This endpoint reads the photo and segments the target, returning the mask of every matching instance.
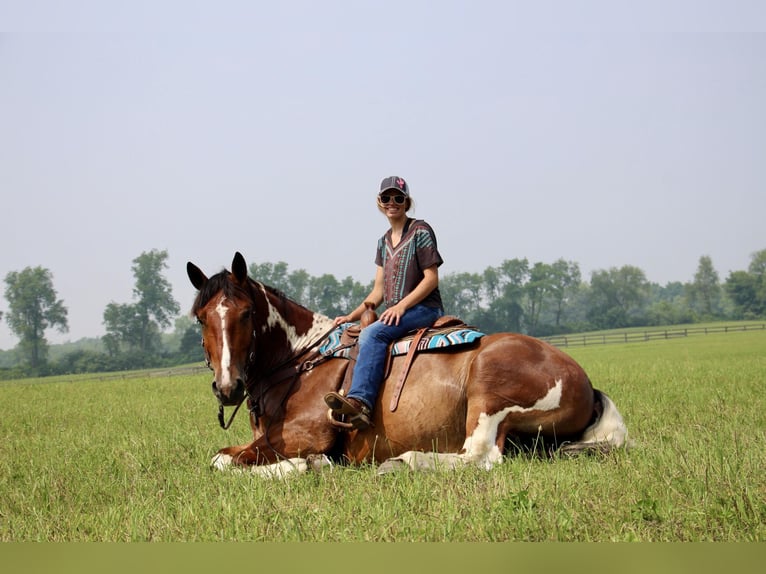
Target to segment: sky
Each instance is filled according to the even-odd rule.
[[[444,263],[440,273],[479,272],[516,257],[549,264],[560,258],[579,263],[585,281],[593,271],[634,264],[654,283],[691,282],[701,256],[709,255],[721,279],[749,265],[751,254],[766,247],[766,3],[755,1],[573,2],[447,1],[133,2],[0,0],[0,277],[37,265],[51,270],[56,293],[68,310],[69,332],[47,331],[51,344],[104,335],[103,311],[110,302],[133,302],[132,260],[148,250],[168,250],[166,276],[184,313],[196,294],[184,271],[189,260],[210,274],[229,266],[237,250],[251,263],[286,262],[290,269],[368,282],[373,278],[375,242],[388,226],[374,204],[380,179],[395,174],[408,180],[417,216],[434,226]],[[0,322],[0,349],[12,349],[19,340]]]

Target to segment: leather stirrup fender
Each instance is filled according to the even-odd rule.
[[[402,370],[390,403],[390,411],[393,412],[396,410],[403,387],[411,365],[417,351],[417,348],[423,336],[428,330],[429,328],[425,327],[418,330],[415,334],[408,350]]]

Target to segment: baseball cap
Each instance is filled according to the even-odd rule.
[[[409,197],[409,191],[408,186],[405,180],[398,176],[391,176],[383,179],[381,183],[380,188],[379,194],[389,190],[395,190],[400,192],[407,197]]]

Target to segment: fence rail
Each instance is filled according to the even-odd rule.
[[[106,373],[92,376],[99,380],[143,378],[173,377],[180,375],[196,375],[210,370],[205,365],[198,366],[186,366],[161,368],[146,370],[121,372],[112,374]]]
[[[689,336],[750,331],[766,331],[766,323],[756,323],[758,324],[719,325],[704,327],[696,327],[624,332],[619,332],[564,335],[559,335],[539,338],[558,347],[567,347],[667,340]],[[198,367],[193,365],[114,373],[107,373],[57,376],[49,378],[58,382],[76,382],[84,380],[96,380],[100,381],[119,380],[138,378],[147,378],[172,377],[180,375],[196,375],[210,370],[201,363]],[[0,385],[18,383],[16,379],[1,379]],[[26,382],[38,382],[43,379],[26,379]]]
[[[597,345],[620,343],[643,342],[657,340],[665,340],[691,336],[721,333],[729,333],[747,331],[766,330],[766,323],[761,324],[729,325],[667,329],[649,330],[641,332],[636,331],[617,333],[559,335],[540,338],[556,346],[561,347]]]

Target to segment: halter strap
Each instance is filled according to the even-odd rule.
[[[248,355],[248,362],[245,368],[246,377],[245,388],[245,395],[236,406],[227,423],[224,422],[224,406],[219,403],[218,421],[221,427],[225,430],[229,429],[239,409],[246,399],[251,399],[251,416],[255,417],[255,424],[260,414],[260,403],[268,390],[291,377],[295,380],[304,372],[311,370],[317,365],[330,358],[316,351],[308,353],[318,346],[337,327],[333,325],[314,342],[295,353],[262,376],[258,380],[261,384],[259,396],[255,397],[252,392],[255,383],[251,381],[251,369],[254,356],[254,349]],[[255,332],[253,332],[251,348],[255,346]],[[303,359],[308,354],[308,358]]]

